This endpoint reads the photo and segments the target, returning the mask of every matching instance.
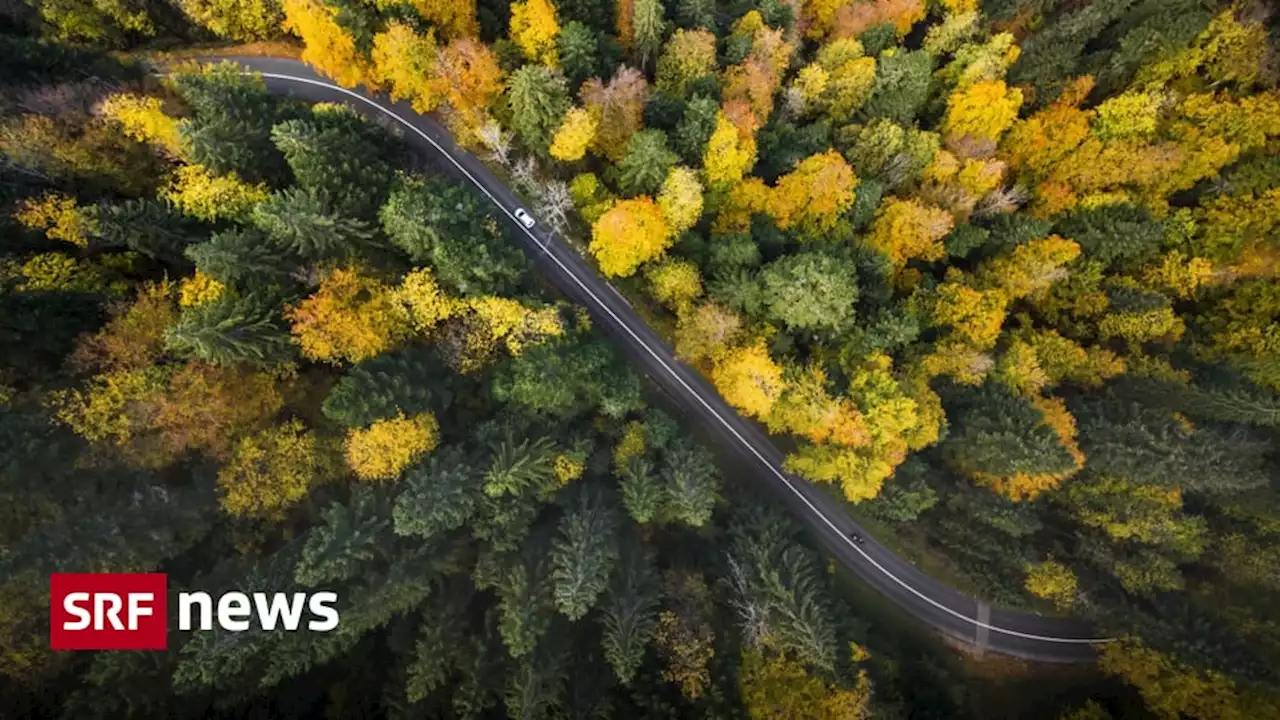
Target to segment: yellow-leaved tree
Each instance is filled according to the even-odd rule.
[[[548,0],[527,0],[511,4],[510,38],[530,61],[542,63],[555,68],[558,64],[558,53],[556,41],[560,28],[556,15],[555,6]]]
[[[302,59],[341,85],[351,87],[370,80],[368,64],[356,45],[355,38],[337,23],[338,8],[330,6],[319,0],[283,0],[285,19],[282,28],[297,35],[304,44]]]
[[[448,89],[437,71],[438,52],[431,29],[421,36],[410,27],[400,22],[391,22],[384,31],[374,36],[371,56],[373,64],[370,72],[379,82],[387,87],[392,100],[408,99],[416,112],[423,113],[434,111],[446,95]]]
[[[693,227],[701,216],[703,208],[703,185],[699,182],[696,172],[684,166],[675,166],[670,170],[659,191],[657,202],[673,233],[681,233]]]
[[[1050,600],[1059,610],[1069,610],[1076,600],[1078,581],[1073,572],[1063,564],[1054,560],[1048,560],[1040,563],[1029,564],[1026,569],[1025,588],[1033,595]]]
[[[376,421],[367,428],[351,430],[346,437],[344,449],[347,464],[359,478],[369,481],[386,481],[396,479],[405,469],[435,448],[439,441],[439,425],[432,413],[423,413],[406,418],[402,413],[393,418]]]
[[[609,276],[630,276],[644,263],[661,257],[672,242],[670,229],[660,207],[649,197],[641,196],[619,202],[602,215],[593,226],[589,249],[596,259],[603,273]]]
[[[879,210],[868,238],[869,245],[887,256],[898,269],[902,268],[908,260],[916,258],[933,261],[941,259],[945,254],[945,249],[941,241],[953,228],[954,220],[948,211],[923,204],[913,199],[889,198]]]
[[[316,361],[333,363],[361,361],[383,353],[410,334],[410,320],[392,288],[351,268],[338,268],[325,273],[315,293],[286,311],[295,340],[306,357]]]
[[[98,111],[106,117],[120,125],[127,136],[139,141],[154,144],[173,157],[180,157],[182,153],[177,121],[164,113],[161,99],[130,93],[115,93],[106,98],[98,105]]]
[[[267,198],[270,193],[264,183],[252,184],[243,182],[234,172],[219,176],[202,165],[184,165],[178,168],[170,182],[162,191],[163,196],[184,213],[206,221],[232,220],[243,221],[247,219],[252,208]]]
[[[584,108],[571,108],[565,115],[549,149],[552,156],[562,161],[571,162],[581,159],[596,138],[597,119]]]
[[[948,108],[943,123],[943,133],[949,144],[955,144],[967,137],[996,144],[1016,119],[1023,100],[1021,91],[1016,88],[1009,89],[1002,80],[990,80],[972,84],[953,93],[948,100]]]
[[[697,265],[689,261],[681,259],[669,259],[646,269],[645,276],[649,283],[650,291],[654,298],[680,316],[684,315],[702,292],[702,284]]]
[[[761,419],[767,418],[784,389],[783,368],[771,358],[763,340],[759,340],[754,343],[729,350],[715,363],[711,375],[712,382],[728,403],[749,416]]]
[[[716,188],[726,188],[742,180],[747,171],[756,161],[756,145],[754,137],[740,132],[723,111],[717,114],[715,127],[709,140],[703,157],[703,171],[709,187]]]
[[[832,229],[841,213],[852,206],[857,179],[852,169],[839,152],[828,150],[803,159],[790,173],[781,177],[769,196],[768,212],[783,231],[798,226],[814,234]]]
[[[303,500],[314,487],[331,478],[336,469],[334,448],[330,447],[314,433],[307,430],[299,420],[291,421],[244,438],[234,448],[231,458],[218,473],[218,485],[221,492],[220,504],[227,513],[241,517],[280,518],[285,510]]]

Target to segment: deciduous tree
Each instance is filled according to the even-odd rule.
[[[651,198],[643,196],[619,202],[601,216],[593,226],[590,250],[597,260],[602,271],[609,276],[630,276],[644,263],[661,257],[672,241],[670,229],[660,208]]]

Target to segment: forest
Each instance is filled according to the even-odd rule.
[[[702,434],[639,379],[584,312],[547,289],[492,208],[385,128],[344,106],[288,101],[233,65],[160,61],[185,48],[297,56],[343,86],[373,88],[439,117],[628,297],[683,358],[787,451],[787,469],[839,497],[889,545],[940,568],[958,589],[1002,606],[1088,619],[1103,633],[1096,698],[1074,698],[1038,717],[1280,718],[1280,504],[1276,434],[1280,421],[1280,20],[1262,0],[80,0],[32,0],[0,9],[0,483],[5,521],[0,527],[0,697],[38,717],[244,716],[909,718],[982,716],[950,669],[886,642],[794,520],[725,468]],[[179,589],[326,588],[340,595],[343,625],[328,636],[204,633],[173,639],[168,653],[56,654],[47,648],[48,573],[158,569]]]

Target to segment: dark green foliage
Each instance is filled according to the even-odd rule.
[[[382,225],[392,243],[407,254],[416,264],[429,265],[438,279],[448,288],[462,295],[509,294],[521,285],[527,264],[525,257],[503,234],[502,226],[487,205],[482,207],[473,195],[457,184],[437,181],[406,180],[400,181],[381,211]]]
[[[345,217],[373,221],[391,189],[394,173],[388,160],[392,150],[388,135],[350,110],[342,108],[318,110],[310,118],[285,121],[271,128],[271,138],[285,158],[299,187],[321,202],[328,210]]]
[[[62,358],[72,350],[78,334],[95,329],[105,314],[100,306],[101,298],[98,294],[72,292],[9,293],[0,291],[0,345],[6,349],[0,356],[0,366],[17,376],[57,366]]]
[[[336,584],[358,577],[364,568],[377,561],[391,544],[387,536],[392,529],[386,499],[365,488],[358,488],[347,504],[333,503],[322,512],[320,522],[314,526],[308,534],[295,570],[295,578],[298,584],[310,587]]]
[[[847,335],[848,339],[841,351],[842,362],[849,367],[855,367],[867,353],[877,351],[892,352],[913,342],[920,336],[922,331],[920,319],[910,311],[898,306],[888,306],[880,309],[870,316],[865,323],[860,323]]]
[[[872,26],[862,33],[858,38],[863,45],[866,56],[871,57],[878,57],[882,51],[894,46],[897,42],[897,31],[893,23],[883,23]]]
[[[606,588],[618,556],[616,533],[618,519],[611,503],[598,489],[588,486],[583,489],[560,521],[559,532],[553,544],[551,554],[555,604],[561,613],[571,620],[581,619],[590,611]]]
[[[1019,538],[1031,535],[1039,531],[1043,525],[1035,506],[1027,502],[1015,502],[986,489],[966,488],[959,488],[948,497],[946,505],[949,510],[965,515],[971,522],[984,525],[996,531],[1015,538]]]
[[[985,219],[984,227],[989,231],[990,238],[986,246],[991,254],[996,254],[1032,240],[1044,238],[1049,235],[1053,225],[1050,221],[1017,213],[996,215]]]
[[[194,263],[199,271],[224,284],[246,289],[279,283],[287,277],[291,266],[286,253],[257,231],[236,229],[216,233],[206,242],[188,246],[185,251],[186,257]]]
[[[543,65],[527,65],[514,72],[509,79],[508,101],[510,106],[513,130],[524,145],[537,154],[547,157],[555,133],[571,103],[565,78]]]
[[[1121,266],[1136,266],[1148,260],[1159,250],[1165,233],[1165,224],[1153,219],[1147,210],[1129,205],[1106,205],[1100,207],[1077,211],[1059,220],[1055,228],[1056,233],[1079,243],[1084,254],[1103,263]]]
[[[778,511],[757,502],[746,505],[737,513],[731,528],[726,580],[732,591],[731,602],[735,608],[745,641],[753,645],[767,638],[778,649],[795,653],[798,658],[811,666],[831,671],[836,667],[837,636],[830,605],[830,591],[825,574],[816,556],[796,540],[796,527]]]
[[[674,146],[686,163],[692,166],[700,166],[706,145],[714,131],[720,103],[712,97],[704,95],[695,95],[686,104],[683,115],[678,125],[673,138]]]
[[[262,366],[277,364],[292,359],[295,351],[292,340],[273,307],[252,296],[242,296],[225,291],[218,299],[184,310],[178,323],[170,328],[166,335],[166,342],[172,350],[182,355],[219,364],[241,363]]]
[[[927,100],[933,66],[933,57],[924,51],[896,51],[882,55],[878,58],[875,83],[868,99],[859,112],[867,120],[885,118],[904,126],[910,126]]]
[[[891,522],[904,523],[917,520],[921,514],[933,508],[938,502],[938,495],[928,484],[926,479],[930,472],[938,472],[916,457],[912,457],[897,469],[893,479],[885,484],[878,496],[864,505],[867,510],[880,519]]]
[[[281,184],[288,176],[288,168],[270,135],[276,123],[302,115],[297,107],[279,101],[267,92],[261,78],[243,74],[240,66],[233,63],[222,63],[200,74],[181,74],[173,76],[171,80],[177,92],[193,113],[179,123],[179,129],[184,147],[193,161],[219,174],[234,172],[247,181],[265,180]]]
[[[882,199],[886,188],[883,183],[874,179],[862,179],[857,186],[853,205],[848,212],[849,221],[855,231],[861,231],[869,228]]]
[[[1001,386],[990,382],[978,388],[952,386],[942,395],[951,429],[947,440],[939,446],[949,465],[964,473],[985,473],[1009,478],[1019,472],[1033,475],[1063,473],[1075,468],[1074,460],[1054,431],[1043,423],[1040,412],[1025,399],[1011,394]]]
[[[415,535],[429,538],[456,530],[467,524],[480,509],[481,480],[462,451],[454,446],[440,449],[424,461],[408,470],[402,483],[404,489],[396,499],[393,511],[394,530],[397,535]]]
[[[319,199],[307,192],[292,188],[274,194],[254,207],[251,221],[278,246],[305,260],[314,261],[329,259],[349,259],[357,256],[361,247],[370,244],[374,234],[368,223],[346,217],[328,210]]]
[[[1119,21],[1105,31],[1102,37],[1110,42],[1093,42],[1096,51],[1087,56],[1084,63],[1097,77],[1095,93],[1109,96],[1121,90],[1144,63],[1167,60],[1179,51],[1185,49],[1210,22],[1216,6],[1205,0],[1142,0],[1134,5]]]
[[[1092,471],[1124,477],[1136,483],[1176,487],[1209,494],[1238,492],[1264,486],[1270,481],[1265,458],[1269,445],[1243,428],[1202,424],[1189,429],[1178,422],[1171,414],[1116,399],[1091,399],[1074,408],[1080,427],[1080,443]]]
[[[663,91],[659,90],[653,92],[644,108],[643,123],[645,127],[661,131],[669,136],[677,130],[686,105],[682,99],[674,97]]]
[[[699,28],[716,31],[716,5],[715,0],[676,0],[674,15],[677,23],[681,28],[695,29]]]
[[[649,459],[642,457],[629,459],[626,465],[616,470],[621,491],[622,502],[635,522],[645,524],[659,520],[667,500],[667,489]]]
[[[1193,417],[1271,427],[1280,426],[1280,400],[1275,393],[1240,380],[1222,386],[1178,383],[1138,376],[1127,376],[1110,386],[1121,396],[1147,405],[1185,413]]]
[[[596,409],[610,417],[620,417],[640,405],[640,386],[636,377],[620,365],[619,359],[609,346],[597,341],[584,342],[549,342],[530,349],[504,363],[494,375],[492,389],[495,398],[552,418],[567,419]]]
[[[598,32],[614,32],[614,4],[612,0],[562,0],[556,4],[557,14],[565,20],[572,22],[576,21]]]
[[[1248,193],[1260,194],[1274,187],[1280,187],[1280,147],[1273,143],[1263,150],[1245,157],[1222,172],[1221,177],[1214,185],[1216,190],[1234,195]]]
[[[1087,44],[1101,33],[1110,23],[1123,16],[1133,4],[1135,0],[1116,0],[1105,3],[1095,3],[1065,11],[1053,18],[1041,29],[1021,44],[1022,52],[1009,74],[1011,84],[1030,85],[1035,88],[1034,101],[1037,106],[1043,106],[1053,101],[1063,88],[1066,80],[1081,74],[1077,71]]]
[[[832,135],[829,123],[824,120],[800,126],[787,122],[772,123],[761,130],[758,136],[759,158],[755,173],[771,184],[775,182],[779,176],[791,171],[798,162],[831,146]]]
[[[644,657],[648,643],[656,626],[659,603],[656,578],[649,561],[633,537],[622,543],[621,560],[615,571],[610,585],[601,602],[599,620],[603,630],[602,643],[605,655],[619,682],[626,686],[630,685]]]
[[[968,224],[964,224],[957,227],[943,239],[944,245],[948,254],[953,257],[963,258],[973,251],[989,243],[991,231],[982,227]]]
[[[679,160],[678,156],[668,148],[666,134],[659,130],[648,129],[637,132],[631,136],[627,152],[618,166],[618,189],[624,196],[655,195],[670,170]]]
[[[786,256],[765,266],[759,275],[765,308],[770,318],[778,321],[789,329],[819,333],[838,334],[849,327],[854,320],[858,293],[856,266],[849,260],[833,253],[809,252]]]
[[[12,34],[0,33],[0,56],[3,60],[3,68],[6,81],[15,83],[24,82],[80,80],[86,77],[98,77],[120,81],[137,80],[145,75],[146,69],[139,63],[132,62],[132,58],[117,58],[106,53],[77,48],[64,44],[44,41]]]
[[[702,527],[710,521],[715,504],[718,475],[713,456],[704,448],[685,436],[672,438],[671,445],[662,455],[662,465],[659,472],[665,483],[666,517],[672,521],[695,527]]]
[[[782,0],[760,0],[758,7],[766,24],[775,28],[787,30],[792,27],[796,19],[793,7]]]
[[[566,76],[570,88],[577,89],[586,78],[599,75],[599,60],[598,45],[595,31],[578,21],[570,21],[562,27],[557,38],[557,45],[561,66]]]
[[[346,427],[365,427],[378,420],[388,419],[400,413],[410,416],[429,411],[442,411],[449,407],[454,398],[456,381],[443,366],[435,354],[420,346],[413,346],[365,361],[354,367],[338,381],[325,399],[322,407],[326,417]]]
[[[734,234],[714,237],[710,243],[708,263],[712,276],[717,278],[729,276],[741,269],[759,266],[761,259],[760,250],[749,234]]]
[[[107,247],[126,247],[148,257],[171,265],[185,264],[184,249],[201,238],[201,227],[187,216],[175,210],[167,203],[146,199],[139,199],[111,205],[95,206],[92,216],[97,226],[97,235]]]
[[[715,300],[730,309],[754,317],[763,317],[764,307],[764,295],[757,273],[744,268],[729,271],[715,278],[708,287],[708,293]]]

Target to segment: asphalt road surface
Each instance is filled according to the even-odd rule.
[[[908,613],[947,636],[974,647],[1026,659],[1053,662],[1081,662],[1093,660],[1097,644],[1110,641],[1082,622],[993,608],[938,582],[877,542],[848,517],[836,502],[805,481],[782,471],[783,456],[763,431],[738,415],[699,374],[676,359],[671,348],[631,309],[614,287],[601,277],[571,248],[540,223],[529,229],[515,219],[515,211],[523,202],[477,159],[457,146],[447,130],[431,118],[414,112],[405,102],[393,102],[379,94],[339,87],[296,60],[254,57],[228,57],[252,71],[261,73],[269,90],[309,101],[339,101],[400,128],[408,144],[452,167],[511,220],[516,235],[533,261],[566,296],[587,308],[601,329],[620,345],[627,358],[663,388],[732,453],[777,491],[777,495],[811,530],[833,557]],[[864,538],[861,544],[848,537],[854,532]]]

